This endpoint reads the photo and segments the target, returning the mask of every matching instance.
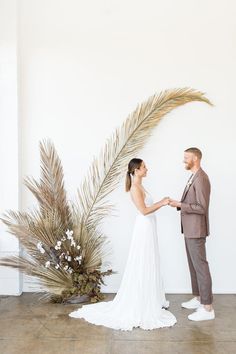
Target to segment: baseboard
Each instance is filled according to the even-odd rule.
[[[192,293],[191,289],[187,288],[189,289],[165,289],[165,293],[168,294],[192,294]],[[214,290],[213,288],[213,294],[220,294],[236,294],[236,289],[219,289]],[[117,293],[118,289],[110,288],[108,289],[102,289],[102,292],[105,293]]]

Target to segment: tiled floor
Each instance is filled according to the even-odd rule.
[[[117,331],[100,326],[92,325],[83,320],[69,318],[68,313],[76,309],[79,305],[65,305],[45,303],[41,303],[37,295],[26,293],[19,297],[0,297],[0,354],[62,354],[72,353],[89,354],[176,354],[236,354],[236,295],[216,295],[214,305],[217,318],[213,321],[191,322],[186,317],[191,311],[181,309],[180,303],[192,297],[189,295],[171,295],[167,296],[171,303],[170,309],[177,318],[177,324],[173,327],[147,331],[136,329],[130,332]],[[113,295],[109,295],[106,299],[112,299]]]

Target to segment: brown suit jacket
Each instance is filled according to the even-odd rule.
[[[185,237],[192,238],[196,238],[205,237],[209,235],[209,211],[210,192],[211,188],[209,179],[206,173],[200,168],[195,174],[190,185],[187,185],[183,193],[181,200],[181,231]]]

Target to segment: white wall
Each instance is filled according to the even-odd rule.
[[[18,113],[17,90],[17,1],[0,0],[0,124],[0,157],[1,161],[0,178],[0,212],[1,216],[4,211],[10,209],[16,210],[19,208],[18,197],[19,192],[18,169]],[[11,269],[0,267],[0,294],[20,295],[22,287],[22,280],[19,272]],[[0,225],[0,257],[11,256],[15,256],[19,254],[19,244],[15,237],[9,235],[1,222]]]
[[[39,176],[39,160],[38,141],[48,137],[53,140],[63,163],[67,189],[72,199],[92,159],[116,126],[120,125],[137,104],[152,94],[166,88],[190,86],[204,91],[215,104],[214,108],[198,103],[190,104],[175,111],[159,125],[146,147],[139,155],[144,158],[149,168],[149,174],[144,184],[157,200],[167,195],[179,199],[188,177],[182,166],[183,149],[195,145],[203,150],[203,167],[209,175],[212,183],[211,215],[211,236],[207,241],[208,254],[215,292],[236,292],[236,278],[232,273],[236,267],[235,214],[234,202],[236,195],[234,184],[236,173],[233,153],[235,149],[235,115],[234,92],[236,75],[235,66],[236,49],[234,45],[236,37],[235,21],[236,9],[235,1],[203,0],[197,1],[191,0],[139,1],[135,0],[105,1],[20,0],[19,5],[19,95],[21,130],[21,177],[28,175]],[[158,230],[166,292],[190,292],[190,283],[183,241],[180,234],[179,215],[172,209],[166,208],[157,213]],[[119,273],[107,279],[107,291],[117,291],[126,262],[135,214],[135,210],[122,186],[111,197],[118,207],[117,218],[108,218],[103,227],[110,239],[113,251],[112,266]],[[28,191],[22,186],[22,209],[34,206],[35,201]],[[26,283],[24,289],[29,289]]]

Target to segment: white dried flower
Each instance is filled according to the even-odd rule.
[[[48,268],[50,267],[50,261],[48,261],[45,263],[45,267]]]
[[[38,242],[37,247],[38,249],[42,254],[46,252],[45,251],[43,247],[42,242]]]
[[[75,246],[76,244],[74,240],[71,241],[71,246]]]
[[[59,264],[56,264],[55,268],[58,269],[59,269]]]
[[[64,270],[67,270],[69,268],[68,265],[65,265],[64,268]]]
[[[61,246],[62,242],[61,241],[57,241],[57,246]]]
[[[73,231],[68,229],[66,232],[67,238],[68,239],[74,238],[71,236],[73,235]]]
[[[76,248],[79,250],[80,250],[81,246],[79,245],[78,244]]]
[[[42,242],[38,242],[37,245],[38,250],[39,249],[42,248]]]
[[[82,259],[82,256],[76,256],[74,259],[74,260],[79,261]]]
[[[71,262],[72,258],[73,257],[69,256],[67,258],[68,262]]]
[[[61,248],[61,247],[57,245],[54,247],[56,250],[60,250]]]
[[[69,268],[68,271],[71,275],[73,271],[73,269],[71,268]]]

